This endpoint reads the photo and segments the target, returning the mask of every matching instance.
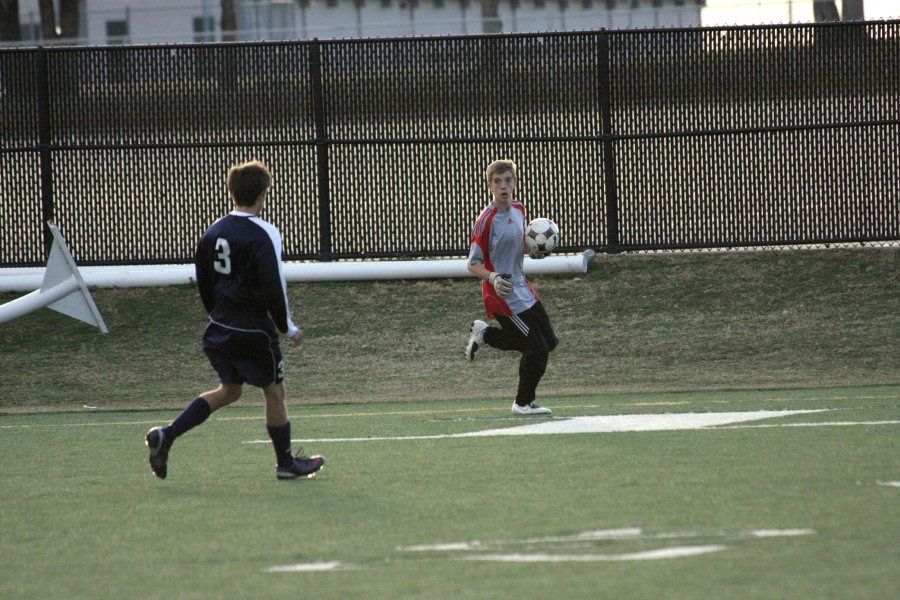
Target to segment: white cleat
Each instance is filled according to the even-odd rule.
[[[549,408],[543,407],[536,403],[533,402],[527,405],[519,405],[513,402],[512,408],[512,412],[517,415],[549,415],[553,413]]]
[[[470,329],[471,332],[465,352],[466,359],[469,361],[473,361],[478,350],[484,343],[483,334],[488,329],[488,325],[486,322],[479,320],[474,320]]]

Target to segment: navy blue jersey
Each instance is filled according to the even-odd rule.
[[[298,330],[292,320],[287,297],[287,288],[282,263],[282,240],[279,230],[268,222],[248,213],[234,211],[215,222],[204,234],[198,245],[195,257],[195,266],[198,289],[205,308],[213,322],[232,328],[265,330],[276,336],[275,328],[291,337]]]

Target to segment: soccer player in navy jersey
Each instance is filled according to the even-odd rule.
[[[521,353],[517,394],[511,410],[518,415],[548,415],[552,412],[535,401],[537,387],[546,369],[550,352],[557,346],[559,340],[536,291],[524,274],[526,209],[523,203],[516,199],[518,168],[511,160],[496,160],[487,167],[485,174],[492,201],[480,214],[473,228],[468,264],[469,273],[482,280],[482,294],[487,317],[496,319],[500,326],[494,327],[481,320],[475,320],[472,324],[470,337],[465,352],[467,360],[472,361],[480,347],[485,344],[501,350],[513,350]],[[536,252],[529,255],[534,259],[544,258],[548,255]]]
[[[291,447],[291,427],[285,402],[284,363],[279,344],[278,330],[287,335],[289,347],[300,345],[304,333],[292,319],[282,261],[282,237],[277,228],[259,217],[271,185],[271,175],[267,167],[258,160],[232,166],[227,174],[227,186],[234,204],[232,212],[216,221],[203,235],[195,253],[195,267],[198,290],[209,318],[203,338],[203,348],[221,383],[217,389],[205,392],[196,397],[168,427],[153,427],[146,435],[150,466],[157,478],[166,478],[169,452],[174,441],[189,430],[203,423],[213,412],[238,400],[246,383],[262,389],[265,400],[265,423],[276,454],[276,478],[283,479],[314,476],[324,465],[324,457],[293,455]]]

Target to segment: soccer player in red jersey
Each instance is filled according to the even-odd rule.
[[[472,361],[480,347],[485,344],[501,350],[513,350],[521,353],[517,394],[511,410],[518,415],[548,415],[552,412],[535,401],[537,387],[546,369],[550,352],[556,347],[559,341],[544,307],[532,284],[524,275],[526,209],[523,203],[516,199],[518,168],[511,160],[496,160],[487,167],[485,174],[492,201],[480,214],[473,228],[468,264],[468,272],[482,280],[482,295],[487,316],[496,320],[500,327],[489,326],[485,321],[475,320],[472,324],[470,337],[466,349],[466,359]],[[530,255],[534,260],[543,258],[548,255],[536,252]]]

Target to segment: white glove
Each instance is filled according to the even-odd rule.
[[[542,251],[538,249],[534,249],[529,252],[529,257],[533,259],[537,260],[545,258],[552,253],[548,251]]]
[[[496,292],[501,298],[505,298],[509,296],[513,289],[512,283],[501,276],[497,272],[492,272],[489,276],[488,280],[493,286]]]

